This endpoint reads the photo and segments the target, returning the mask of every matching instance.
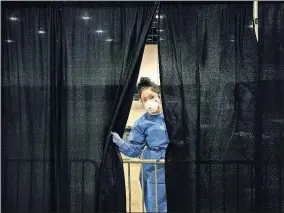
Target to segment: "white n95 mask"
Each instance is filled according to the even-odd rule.
[[[150,114],[154,113],[158,110],[159,104],[157,101],[153,100],[148,100],[144,105],[145,110],[147,110]]]

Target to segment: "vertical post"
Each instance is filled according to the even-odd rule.
[[[18,161],[17,164],[18,171],[17,172],[17,187],[16,202],[16,211],[20,210],[19,209],[19,196],[20,180],[20,161]],[[8,183],[4,182],[5,185]],[[32,186],[29,187],[32,189]],[[31,172],[32,174],[32,169]]]
[[[131,213],[131,179],[130,168],[130,164],[128,161],[128,185],[129,189],[128,187],[129,193],[129,212]]]
[[[82,177],[81,181],[82,185],[81,198],[81,213],[85,212],[84,211],[84,199],[85,183],[85,163],[86,162],[82,161]]]
[[[279,177],[278,181],[279,185],[279,199],[278,208],[279,210],[277,211],[282,212],[282,189],[281,185],[282,181],[282,169],[283,163],[282,165],[283,158],[281,161],[280,159],[279,168]]]
[[[258,1],[254,1],[253,4],[253,17],[255,29],[255,32],[257,40],[258,42],[258,19],[259,21],[258,16]]]
[[[213,212],[212,207],[213,198],[212,191],[212,163],[210,163],[209,166],[210,166],[209,169],[209,190],[210,198],[209,202],[210,200],[209,205],[209,212]],[[225,190],[224,188],[223,190]]]
[[[157,176],[158,178],[157,171],[157,161],[155,164],[155,202],[156,212],[158,213],[159,212],[158,209],[158,184],[157,181],[158,183],[158,179]]]
[[[141,170],[141,175],[142,189],[142,212],[144,213],[144,165],[142,162],[141,167],[142,167]]]
[[[251,189],[250,192],[250,211],[253,212],[254,199],[255,195],[254,180],[254,165],[252,164],[251,163],[250,172],[251,170],[250,175],[250,186],[251,184],[250,189]]]
[[[222,177],[223,175],[222,180],[223,184],[222,182],[223,187],[222,185],[223,189],[223,212],[225,213],[226,211],[226,192],[225,194],[226,190],[225,191],[226,187],[226,172],[225,168],[226,169],[225,167],[226,165],[224,161],[222,164]]]
[[[240,192],[239,194],[240,188],[240,170],[239,166],[240,167],[239,163],[237,163],[237,199],[236,197],[237,201],[237,212],[241,211],[240,210],[240,194],[239,196]]]

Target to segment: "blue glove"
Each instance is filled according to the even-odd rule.
[[[113,132],[111,132],[111,133],[113,137],[113,144],[114,142],[117,146],[121,146],[124,142],[124,140],[120,138],[120,137],[117,133]]]

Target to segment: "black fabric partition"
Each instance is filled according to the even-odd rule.
[[[91,205],[94,198],[99,205],[98,211],[103,212],[126,212],[125,186],[122,162],[116,150],[116,146],[110,142],[110,130],[123,134],[131,105],[134,92],[134,87],[139,73],[139,69],[142,58],[146,36],[156,9],[155,4],[151,2],[146,4],[134,3],[117,3],[117,5],[108,4],[99,6],[95,3],[74,5],[70,3],[64,7],[62,12],[63,32],[63,49],[66,53],[65,63],[67,91],[67,121],[69,148],[69,159],[90,159],[100,165],[99,177],[94,181],[92,172],[88,175],[87,171],[94,172],[91,165],[85,168],[85,190],[85,194],[84,205],[87,211],[91,212],[93,208]],[[78,199],[82,196],[76,185],[76,178],[71,184],[71,195],[75,195],[71,201],[74,206],[74,211],[81,207]],[[71,177],[77,178],[76,173],[82,169],[80,165],[75,165],[71,168]],[[95,198],[93,189],[97,186],[100,195]],[[82,15],[86,20],[81,20]]]
[[[2,3],[2,52],[1,86],[2,122],[1,147],[2,154],[1,165],[2,183],[1,192],[2,200],[1,204],[2,212],[56,212],[57,205],[63,184],[60,177],[61,173],[58,156],[60,152],[60,127],[59,118],[61,111],[58,105],[58,71],[59,62],[55,60],[59,53],[54,49],[58,31],[56,18],[57,14],[56,8],[51,5],[42,3],[32,7],[25,8],[18,4],[12,3]],[[42,34],[38,32],[42,29]]]
[[[255,192],[255,145],[261,141],[254,140],[257,133],[255,124],[256,120],[255,110],[258,91],[258,69],[257,42],[253,26],[253,3],[232,3],[208,4],[186,3],[161,2],[159,10],[161,18],[159,22],[159,43],[160,75],[164,110],[170,141],[166,156],[166,175],[168,212],[251,212],[256,210],[255,201],[257,196]]]
[[[259,158],[261,159],[261,163],[259,166],[259,178],[258,180],[260,184],[259,192],[262,196],[258,201],[263,212],[284,212],[284,147],[284,48],[284,6],[283,2],[259,2],[259,64],[260,78],[259,87],[260,89],[259,104],[257,108],[259,128],[262,135],[262,139],[257,151],[259,152]]]
[[[26,3],[4,2],[2,8],[2,106],[2,212],[83,212],[126,212],[126,206],[124,178],[122,163],[115,146],[110,141],[109,132],[113,130],[122,134],[126,123],[142,57],[146,36],[156,9],[156,3],[123,2],[119,3],[87,2],[74,3],[58,2]]]

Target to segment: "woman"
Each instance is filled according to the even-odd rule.
[[[112,133],[114,143],[118,146],[120,151],[125,155],[129,157],[136,157],[141,156],[141,159],[165,159],[165,153],[168,143],[168,137],[163,114],[159,88],[155,83],[151,82],[149,78],[146,77],[142,77],[138,85],[139,96],[142,102],[143,107],[147,112],[135,122],[134,126],[133,126],[129,135],[129,142],[123,141],[117,133]],[[146,164],[141,168],[143,171],[144,195],[145,204],[147,212],[156,212],[155,168],[154,164]],[[164,164],[158,164],[157,169],[158,205],[158,212],[167,212],[167,211],[165,177]],[[140,170],[140,182],[142,186],[142,173]]]

